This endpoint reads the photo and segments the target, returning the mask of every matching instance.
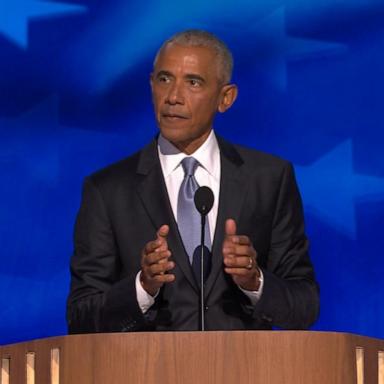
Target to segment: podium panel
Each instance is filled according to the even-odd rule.
[[[252,383],[275,384],[384,384],[383,373],[384,341],[360,336],[342,333],[301,331],[217,331],[213,332],[156,332],[74,335],[44,339],[0,347],[0,353],[2,364],[0,384],[124,384],[128,383],[149,384],[217,384],[247,384]]]

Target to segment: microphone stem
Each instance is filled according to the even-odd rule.
[[[205,230],[206,216],[202,214],[201,217],[201,247],[200,280],[200,305],[201,327],[201,331],[205,331],[205,313],[204,292],[204,250],[205,234]]]

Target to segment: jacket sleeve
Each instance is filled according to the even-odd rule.
[[[262,296],[255,306],[253,316],[278,328],[293,329],[306,329],[317,319],[319,311],[319,289],[315,279],[313,267],[308,254],[308,241],[304,232],[304,221],[302,205],[293,170],[291,164],[287,163],[283,170],[272,223],[272,230],[269,250],[266,261],[266,265],[262,268],[264,276],[264,284]]]
[[[113,229],[103,197],[98,188],[91,178],[87,178],[84,183],[81,206],[76,220],[74,238],[74,252],[70,263],[71,279],[70,292],[67,303],[67,320],[69,333],[115,332],[146,329],[146,321],[137,303],[135,284],[135,278],[137,270],[126,276],[121,276],[121,264],[118,247],[115,240]]]

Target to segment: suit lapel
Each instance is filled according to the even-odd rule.
[[[162,225],[167,224],[171,227],[168,238],[168,245],[172,253],[172,256],[175,262],[182,271],[187,279],[196,291],[198,290],[193,274],[192,269],[185,251],[171,207],[164,179],[162,172],[157,150],[157,142],[156,139],[141,151],[140,157],[137,169],[137,174],[138,180],[136,186],[138,194],[153,225],[156,230]]]
[[[242,167],[243,161],[239,154],[233,146],[219,137],[217,137],[220,149],[221,167],[220,191],[218,212],[214,240],[212,248],[212,269],[205,286],[205,296],[208,297],[220,272],[223,268],[222,246],[225,236],[225,220],[231,218],[237,222],[240,214],[241,208],[245,198],[248,187],[248,179]]]

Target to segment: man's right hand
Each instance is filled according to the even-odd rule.
[[[175,263],[169,260],[171,253],[168,248],[167,240],[166,238],[169,232],[169,225],[162,225],[157,232],[157,239],[147,243],[142,252],[141,259],[141,270],[140,281],[144,290],[150,295],[155,296],[157,292],[162,286],[165,283],[173,282],[175,279],[175,274],[166,273],[175,267]]]

